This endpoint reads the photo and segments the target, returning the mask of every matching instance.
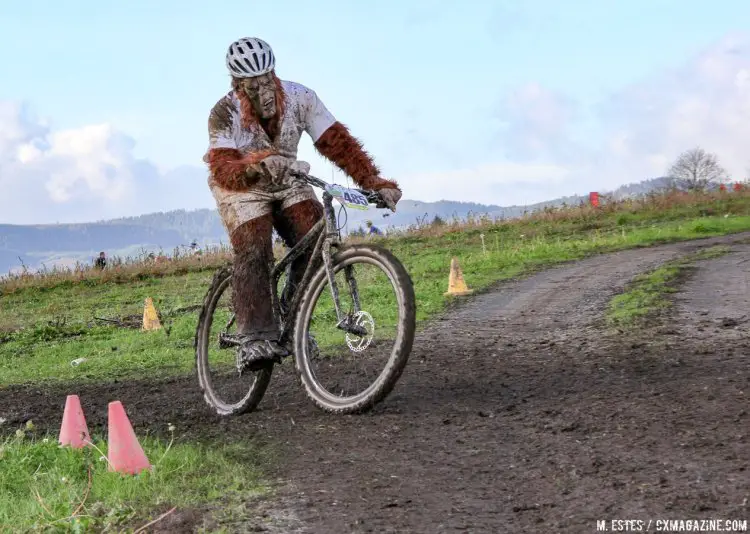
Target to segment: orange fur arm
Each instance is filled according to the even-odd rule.
[[[247,167],[258,163],[268,156],[276,153],[274,151],[268,150],[253,152],[243,157],[239,150],[231,148],[216,148],[209,150],[207,157],[207,161],[211,174],[220,187],[234,191],[244,191],[255,182],[246,173]]]
[[[321,136],[314,145],[318,152],[331,161],[354,180],[362,189],[376,190],[387,188],[393,188],[398,189],[398,184],[393,181],[383,179],[379,177],[380,171],[369,154],[364,149],[362,143],[351,134],[346,126],[339,122],[334,122]]]

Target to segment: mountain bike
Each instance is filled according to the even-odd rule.
[[[292,354],[298,378],[311,401],[324,411],[340,414],[363,413],[383,400],[392,390],[403,372],[412,348],[416,324],[416,301],[412,280],[402,263],[385,247],[373,243],[346,244],[342,241],[333,205],[334,198],[341,204],[341,209],[370,210],[370,204],[385,208],[381,195],[375,191],[345,188],[306,174],[295,174],[295,179],[323,189],[324,214],[311,230],[274,265],[271,271],[271,305],[280,330],[278,342]],[[227,416],[251,412],[258,406],[270,382],[274,363],[254,372],[244,371],[237,359],[237,348],[241,343],[240,335],[232,332],[235,319],[230,295],[231,290],[232,266],[218,269],[204,299],[195,335],[197,375],[206,402],[220,415]],[[292,261],[311,250],[312,258],[295,288],[288,283]],[[346,387],[364,381],[363,389],[352,392]],[[389,292],[396,296],[393,303],[384,303]],[[228,394],[219,393],[220,386],[228,386]],[[326,384],[325,373],[332,375],[331,385]],[[280,293],[278,287],[283,276],[285,280]]]

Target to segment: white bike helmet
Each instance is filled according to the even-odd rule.
[[[240,78],[247,78],[259,76],[267,73],[273,70],[275,66],[275,57],[269,44],[258,38],[245,37],[237,40],[230,45],[226,57],[226,64],[232,76]]]

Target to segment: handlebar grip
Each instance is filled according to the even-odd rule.
[[[371,202],[376,205],[377,208],[383,208],[387,207],[382,197],[378,191],[368,191],[366,195],[367,199]]]

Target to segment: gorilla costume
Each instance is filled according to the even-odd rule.
[[[231,77],[231,91],[215,104],[208,118],[209,147],[204,159],[211,171],[208,182],[234,251],[233,303],[238,331],[244,339],[238,356],[244,368],[253,370],[288,353],[277,343],[279,332],[271,307],[270,270],[273,263],[272,234],[273,227],[290,248],[297,243],[323,215],[323,206],[317,199],[311,186],[291,181],[289,170],[309,171],[309,164],[296,160],[299,141],[304,130],[312,139],[316,150],[343,171],[361,188],[379,191],[388,207],[393,211],[402,194],[396,182],[382,178],[378,168],[359,140],[352,136],[347,127],[335,119],[314,91],[298,83],[281,80],[275,74],[275,56],[269,44],[259,38],[242,38],[231,44],[226,55],[226,64]],[[310,259],[308,255],[300,258],[293,264],[290,278],[293,285],[299,282]]]

